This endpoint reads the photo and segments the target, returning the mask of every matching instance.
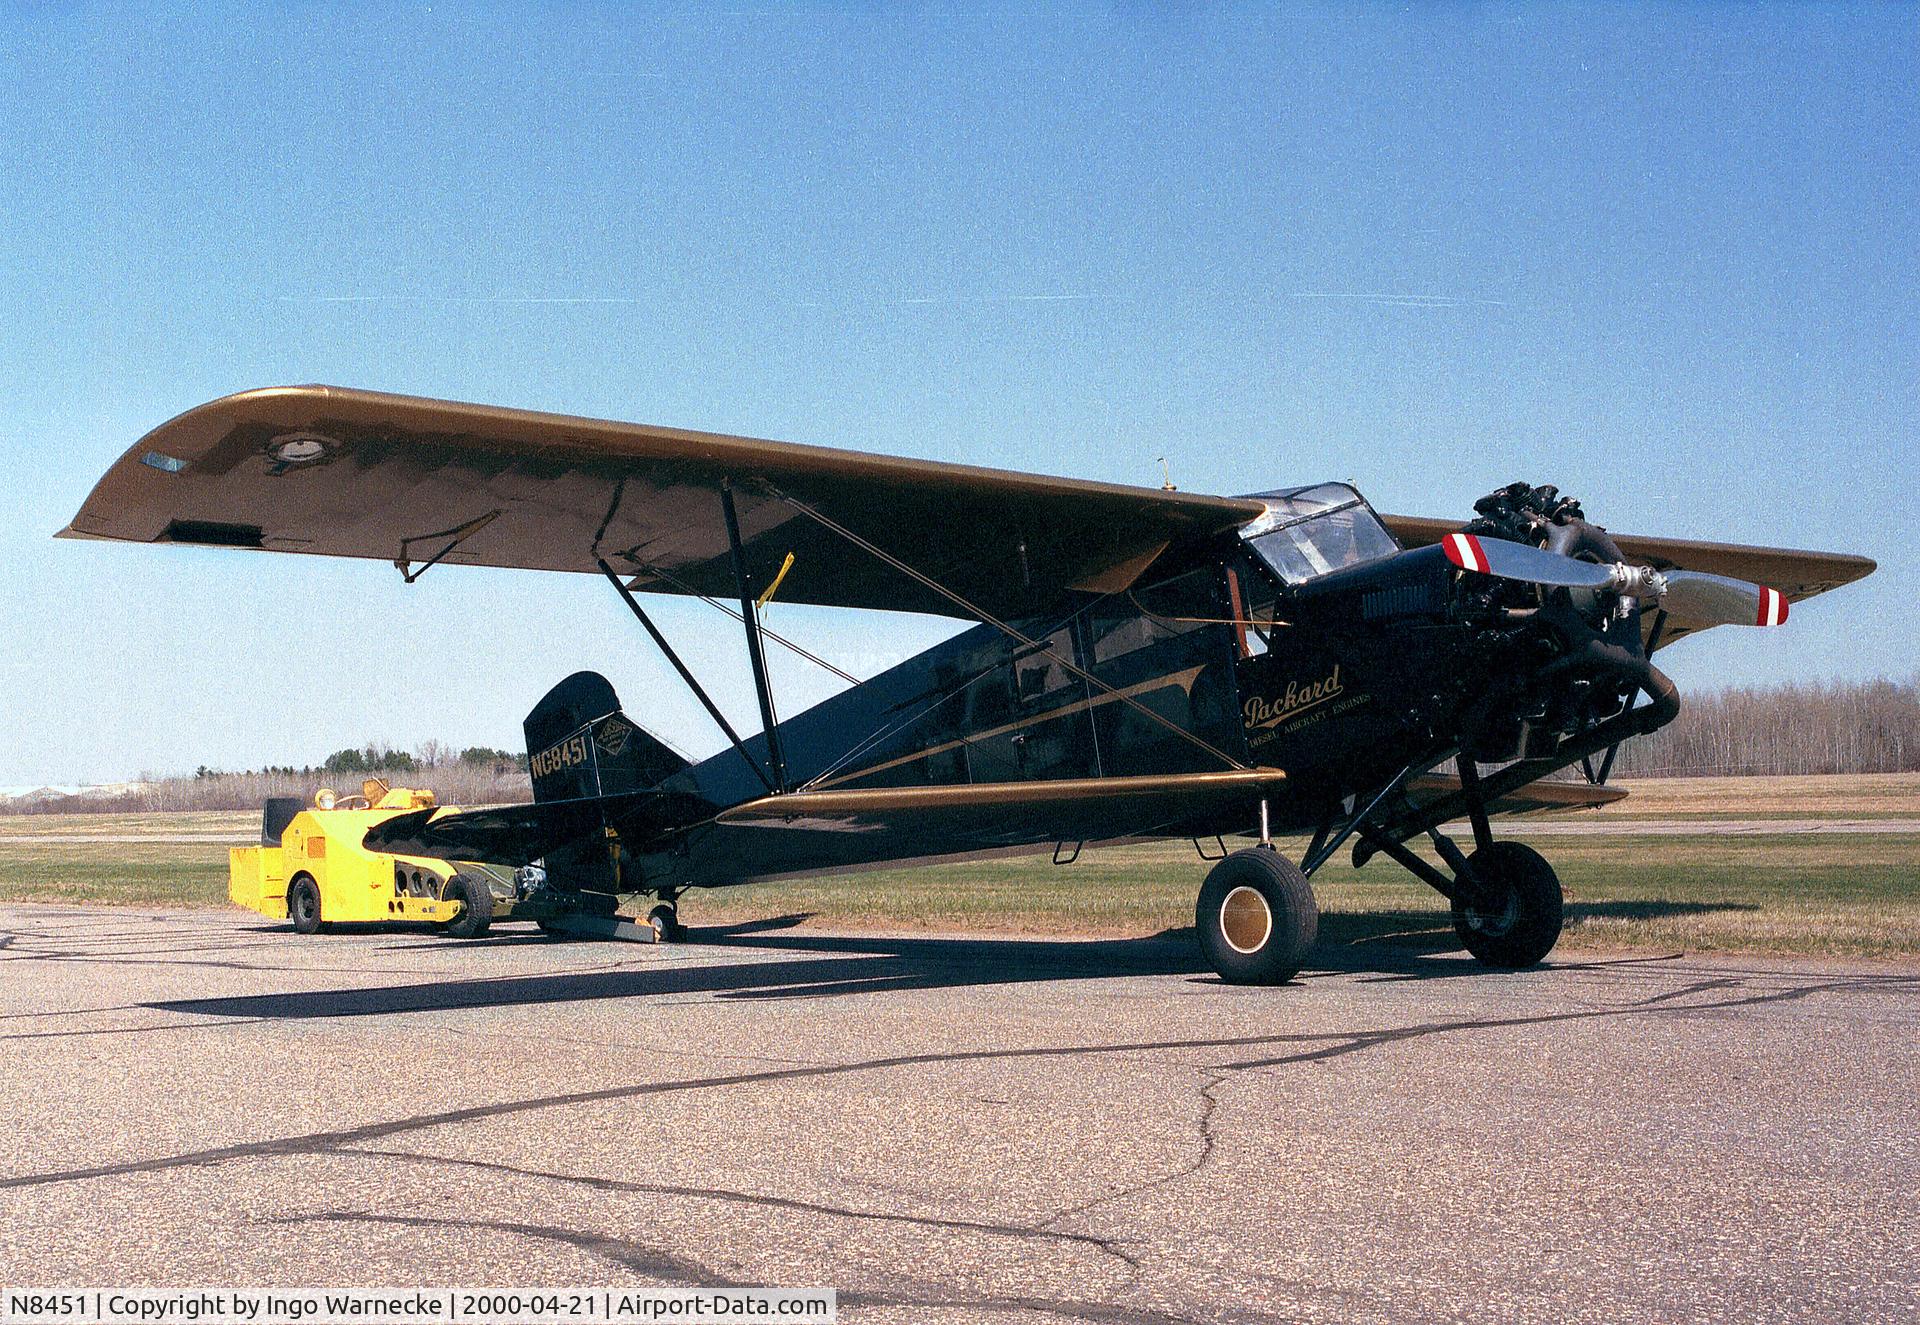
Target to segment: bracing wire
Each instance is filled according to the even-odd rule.
[[[1226,752],[1066,658],[992,614],[804,502],[789,496],[771,484],[763,484],[765,491],[950,602],[972,616],[1022,644],[1044,654],[1070,674],[1095,687],[1233,768],[1245,770],[1247,766]]]

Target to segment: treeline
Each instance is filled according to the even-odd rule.
[[[318,774],[382,776],[456,767],[475,770],[488,769],[503,777],[516,769],[526,771],[528,756],[487,747],[470,747],[456,752],[438,742],[428,741],[417,754],[378,743],[335,751],[318,766],[269,766],[256,770],[243,770],[242,776],[256,775],[310,778]],[[197,781],[235,775],[228,771],[201,765],[193,775]]]
[[[185,777],[143,775],[136,786],[114,796],[80,795],[0,803],[0,813],[168,812],[194,810],[257,810],[268,796],[294,796],[309,800],[323,785],[344,794],[358,794],[365,779],[378,778],[391,785],[419,786],[433,791],[441,803],[468,806],[529,801],[532,795],[524,755],[480,746],[457,750],[431,740],[411,752],[376,744],[334,752],[318,765],[285,765],[233,772],[203,765]]]
[[[1615,777],[1846,774],[1920,771],[1920,678],[1904,681],[1808,683],[1684,692],[1680,714],[1668,727],[1624,746],[1615,763]]]

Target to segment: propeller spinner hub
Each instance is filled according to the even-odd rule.
[[[1610,587],[1621,596],[1639,599],[1658,599],[1668,591],[1668,581],[1664,575],[1647,566],[1635,566],[1622,563],[1613,563],[1606,566],[1612,581]]]

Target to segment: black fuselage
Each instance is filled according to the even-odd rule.
[[[1215,771],[1227,766],[1222,757],[1288,772],[1287,793],[1268,806],[1275,831],[1313,827],[1343,798],[1365,792],[1422,757],[1444,758],[1455,740],[1451,723],[1482,688],[1491,657],[1484,631],[1456,618],[1451,569],[1435,548],[1418,549],[1288,588],[1230,539],[1211,553],[1156,574],[1130,591],[1069,603],[1051,619],[1015,623],[1036,645],[1021,644],[993,625],[978,625],[780,724],[786,767],[794,786],[867,788]],[[764,827],[743,845],[738,834],[690,832],[676,847],[635,861],[648,879],[703,885],[981,853],[980,840],[837,834]],[[753,799],[766,790],[738,751],[730,749],[675,776],[665,784],[722,806]],[[1139,823],[1116,836],[1209,836],[1250,831],[1252,807],[1227,819]],[[1051,837],[993,844],[994,851],[1051,847]],[[763,759],[764,738],[754,737],[746,752]]]

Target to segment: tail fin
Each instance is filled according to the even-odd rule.
[[[524,722],[534,800],[538,803],[599,799],[649,790],[689,765],[686,760],[623,716],[613,687],[598,673],[581,671],[559,682],[531,711]],[[547,851],[544,860],[550,882],[564,888],[612,894],[622,893],[623,855],[618,841],[589,836]],[[590,815],[597,813],[605,827],[604,807],[578,807]]]
[[[612,686],[597,673],[582,670],[555,685],[523,721],[535,802],[604,797],[651,789],[688,766],[688,761],[624,716]]]

